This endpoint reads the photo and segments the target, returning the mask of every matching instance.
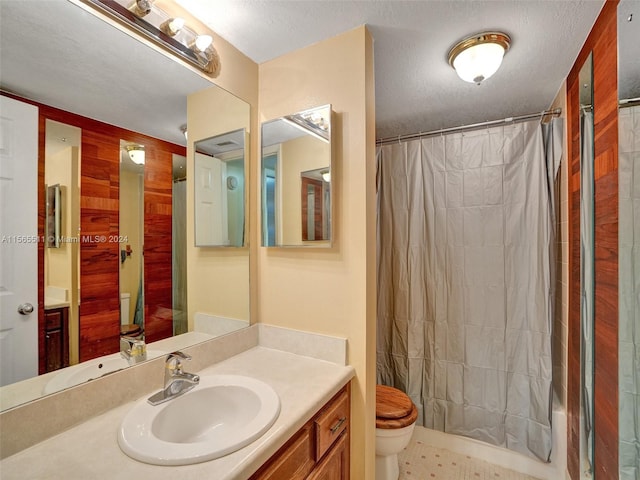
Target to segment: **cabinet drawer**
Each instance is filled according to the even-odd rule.
[[[316,462],[322,457],[340,435],[348,427],[350,409],[347,392],[343,391],[329,403],[325,409],[318,415],[315,421],[316,433]]]
[[[61,329],[63,325],[63,309],[55,309],[53,310],[45,311],[45,330],[52,330]]]
[[[313,441],[311,429],[311,425],[307,424],[301,431],[278,452],[274,455],[270,461],[251,477],[251,480],[301,480],[306,478],[313,468],[315,463],[313,456]]]

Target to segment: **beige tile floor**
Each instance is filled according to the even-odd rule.
[[[485,461],[431,446],[413,439],[406,449],[398,455],[400,468],[400,475],[399,480],[539,480],[533,477],[497,466]]]

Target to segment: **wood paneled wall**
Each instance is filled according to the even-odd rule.
[[[595,276],[594,391],[594,457],[595,478],[601,480],[618,479],[618,117],[617,62],[617,0],[607,0],[567,79],[567,92],[569,141],[568,154],[570,161],[569,188],[570,195],[569,228],[569,290],[568,395],[568,469],[573,480],[580,480],[580,334],[580,224],[579,217],[580,195],[580,176],[579,75],[580,70],[589,53],[593,53],[595,188],[594,217],[595,223]]]
[[[187,155],[184,147],[68,112],[5,92],[1,94],[39,107],[38,224],[39,235],[44,235],[45,221],[45,127],[47,119],[82,128],[81,163],[81,217],[80,224],[81,232],[80,265],[80,362],[119,351],[119,244],[111,240],[119,233],[119,173],[120,139],[145,145],[144,204],[145,227],[144,242],[145,328],[147,341],[154,341],[171,336],[173,332],[172,297],[172,154]],[[44,256],[44,245],[40,243],[38,249],[38,301],[40,373],[44,373]]]

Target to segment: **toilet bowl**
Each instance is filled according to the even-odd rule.
[[[411,400],[404,392],[392,387],[377,384],[376,389],[376,480],[397,480],[399,476],[399,470],[397,454],[407,446],[411,438],[418,414],[417,409]]]

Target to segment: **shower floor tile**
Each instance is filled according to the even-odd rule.
[[[485,461],[432,446],[412,439],[409,445],[398,455],[400,470],[399,480],[539,480],[534,477],[498,466]]]

